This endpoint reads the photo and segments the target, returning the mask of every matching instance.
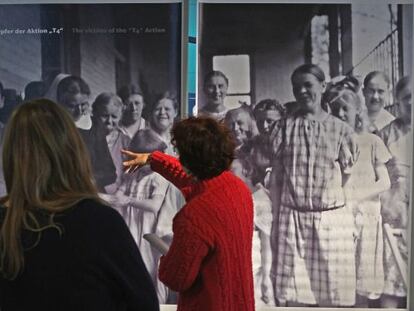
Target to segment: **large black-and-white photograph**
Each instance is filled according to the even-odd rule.
[[[159,255],[142,236],[147,233],[156,233],[168,241],[172,234],[171,222],[175,213],[183,204],[183,200],[177,189],[151,170],[142,169],[133,174],[125,174],[123,170],[121,148],[137,152],[150,152],[158,150],[171,154],[175,154],[170,141],[170,130],[174,122],[180,115],[181,96],[182,2],[150,3],[137,4],[0,4],[0,136],[14,109],[25,101],[40,98],[47,98],[65,107],[70,113],[85,142],[91,158],[94,178],[102,197],[121,213],[139,248],[146,267],[150,274],[157,289],[160,303],[175,302],[175,294],[168,291],[157,279],[157,270]],[[4,180],[1,175],[0,196],[6,195],[7,191]]]
[[[237,146],[237,157],[231,168],[251,188],[255,208],[253,240],[253,267],[256,306],[305,307],[406,308],[408,287],[410,191],[412,144],[412,73],[413,5],[389,1],[354,1],[348,4],[292,3],[223,3],[207,1],[199,4],[197,113],[221,120],[232,130]]]

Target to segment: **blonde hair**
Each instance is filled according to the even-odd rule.
[[[322,102],[324,106],[328,106],[332,109],[333,104],[338,101],[342,101],[347,103],[351,103],[356,109],[357,113],[356,114],[355,127],[354,131],[358,133],[366,131],[368,124],[368,120],[367,109],[365,105],[358,94],[351,90],[347,89],[337,90],[333,89],[328,91],[323,94]]]
[[[5,129],[3,151],[3,164],[5,181],[8,195],[0,199],[0,203],[6,203],[5,213],[0,232],[0,271],[4,278],[15,279],[24,267],[24,248],[20,237],[24,229],[33,232],[37,235],[37,240],[32,247],[37,245],[42,231],[51,227],[55,228],[61,233],[60,227],[53,219],[54,215],[73,206],[83,199],[89,198],[100,201],[93,179],[91,166],[87,150],[77,129],[69,113],[57,104],[47,99],[37,99],[23,104],[14,111]],[[47,215],[46,223],[42,222],[42,215]]]

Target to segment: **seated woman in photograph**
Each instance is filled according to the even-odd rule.
[[[142,113],[145,106],[144,98],[142,92],[137,85],[131,84],[132,85],[125,86],[119,89],[117,93],[121,99],[124,105],[122,116],[120,123],[120,130],[126,135],[132,139],[136,132],[139,130],[146,128],[147,124],[146,120],[142,117]]]
[[[242,156],[250,150],[244,150],[243,145],[249,142],[249,140],[258,135],[258,131],[253,113],[250,107],[246,104],[242,104],[242,106],[234,109],[229,110],[226,114],[224,119],[224,123],[230,128],[233,134],[236,144],[236,152],[238,157]]]
[[[254,310],[254,302],[252,262],[253,202],[249,188],[229,170],[234,157],[234,143],[230,131],[222,124],[210,118],[192,118],[177,121],[172,130],[172,140],[179,154],[179,160],[171,156],[156,151],[150,154],[138,154],[126,151],[133,159],[124,163],[129,170],[149,164],[153,170],[166,178],[182,191],[186,199],[186,204],[173,219],[173,241],[167,254],[161,258],[159,270],[159,279],[172,289],[179,292],[178,310],[221,311],[236,311]]]
[[[381,212],[380,194],[390,188],[390,181],[385,164],[390,160],[391,156],[389,152],[381,139],[367,130],[368,124],[368,118],[365,105],[361,101],[359,96],[353,91],[349,89],[338,90],[332,89],[324,94],[323,101],[330,106],[333,115],[350,125],[355,131],[354,138],[359,147],[359,156],[352,169],[350,176],[345,185],[345,191],[347,202],[347,207],[352,210],[356,227],[356,275],[357,307],[379,307],[379,299],[384,289],[384,274],[383,263],[384,241]]]
[[[287,118],[277,121],[270,134],[272,169],[270,192],[272,200],[274,217],[272,231],[274,261],[275,297],[281,305],[293,306],[352,307],[355,303],[355,274],[354,225],[353,216],[346,204],[343,186],[344,176],[357,158],[357,150],[352,138],[353,130],[349,125],[326,112],[321,105],[321,98],[326,86],[325,76],[321,68],[312,64],[305,64],[296,68],[291,76],[293,94],[297,102],[298,109]]]
[[[381,130],[379,134],[390,151],[392,158],[387,164],[388,171],[391,179],[391,189],[385,193],[382,199],[382,215],[385,223],[389,224],[392,228],[401,230],[402,234],[398,239],[398,247],[406,265],[408,262],[409,247],[407,239],[409,230],[410,200],[410,192],[412,188],[410,184],[412,148],[413,141],[411,117],[412,113],[412,79],[408,75],[399,80],[395,88],[397,106],[399,113],[399,117]],[[385,278],[384,294],[381,298],[381,306],[387,308],[406,308],[407,289],[388,243],[385,243],[385,256],[384,260]]]
[[[8,195],[0,199],[0,309],[8,310],[159,310],[156,294],[149,275],[127,226],[119,214],[100,200],[93,179],[91,164],[87,155],[87,149],[69,113],[62,107],[45,98],[24,103],[15,110],[7,126],[4,139],[3,158]]]
[[[204,88],[203,88],[206,99],[206,102],[203,106],[197,113],[201,116],[208,116],[213,118],[219,121],[223,120],[226,114],[227,110],[226,106],[224,104],[225,97],[226,97],[229,84],[229,80],[223,72],[219,71],[211,71],[205,76],[204,81]]]
[[[121,118],[123,106],[121,99],[116,94],[105,92],[98,95],[92,105],[93,119],[99,119],[103,125],[102,128],[105,134],[106,140],[116,170],[117,180],[112,184],[105,186],[105,191],[110,194],[117,190],[121,182],[121,178],[123,174],[123,168],[122,164],[123,160],[121,152],[122,149],[127,149],[131,139],[119,129],[119,122]]]

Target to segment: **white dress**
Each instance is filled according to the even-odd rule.
[[[262,286],[264,276],[270,279],[270,275],[264,275],[262,263],[262,256],[268,256],[261,247],[261,239],[265,238],[269,239],[269,246],[270,244],[270,239],[272,220],[272,204],[267,190],[262,185],[258,184],[255,191],[253,193],[254,215],[254,228],[252,244],[253,248],[252,253],[254,283],[255,301],[256,308],[259,308],[265,305],[274,306],[275,302],[272,288],[268,288],[264,293]],[[269,261],[271,265],[271,257]],[[266,298],[269,302],[265,302]],[[268,251],[271,252],[270,248]]]
[[[154,281],[157,279],[157,256],[156,252],[147,241],[143,239],[143,235],[147,233],[154,233],[158,212],[161,207],[161,203],[160,206],[154,206],[155,212],[146,211],[135,207],[131,205],[126,206],[120,210],[121,214],[129,228],[132,235],[137,244],[145,264]],[[138,200],[150,199],[156,195],[165,196],[167,190],[168,182],[160,174],[153,172],[143,175],[139,169],[137,173],[124,180],[123,184],[121,185],[120,190],[126,195],[133,197]]]
[[[180,190],[171,183],[167,182],[168,184],[164,200],[160,208],[154,232],[166,242],[170,244],[173,233],[172,227],[173,219],[176,214],[185,204],[185,200]],[[157,279],[155,284],[158,298],[160,304],[171,303],[176,303],[176,298],[174,293],[160,281]],[[167,140],[162,136],[153,130],[160,140],[166,143],[167,147],[165,153],[176,157],[177,155],[171,141]],[[159,259],[160,255],[159,253],[155,254],[155,259]]]
[[[346,186],[350,197],[347,198],[347,202],[352,209],[355,220],[357,232],[356,249],[356,260],[357,294],[374,299],[379,298],[384,286],[384,276],[383,261],[384,241],[383,236],[380,199],[379,195],[361,200],[354,200],[352,196],[358,197],[357,193],[367,191],[367,187],[376,182],[375,165],[383,165],[391,159],[391,156],[381,139],[376,135],[369,133],[362,133],[355,136],[360,152],[357,162],[353,166],[351,174]]]

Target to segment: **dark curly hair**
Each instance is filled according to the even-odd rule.
[[[189,117],[174,124],[171,132],[173,145],[177,148],[182,165],[189,169],[194,176],[201,180],[209,179],[219,175],[225,170],[229,169],[235,157],[234,153],[235,149],[235,143],[231,131],[222,123],[208,117]]]

